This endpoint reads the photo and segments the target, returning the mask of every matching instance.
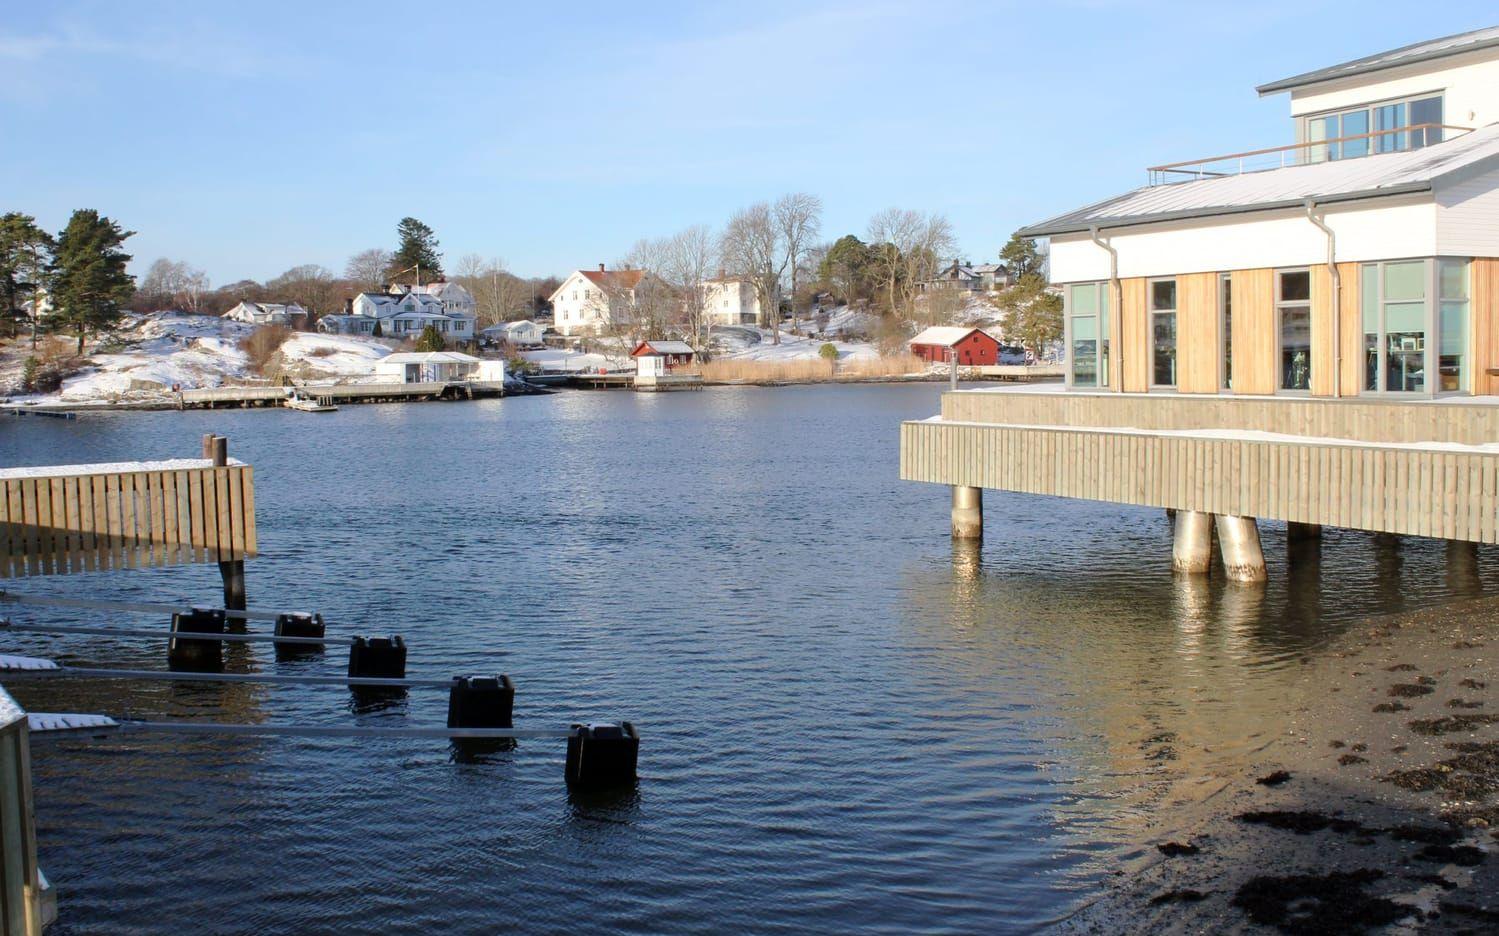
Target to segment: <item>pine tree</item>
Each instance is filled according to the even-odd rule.
[[[1018,232],[1013,235],[1000,252],[1000,257],[1007,267],[1011,276],[1017,281],[1028,274],[1040,273],[1041,261],[1035,240],[1022,238]]]
[[[442,255],[438,250],[438,242],[432,228],[412,217],[405,217],[398,224],[399,246],[390,263],[386,277],[393,282],[400,276],[420,276],[425,283],[442,280],[444,276],[441,264]]]
[[[97,333],[111,328],[117,323],[123,306],[134,295],[134,277],[126,272],[126,265],[132,257],[119,249],[134,232],[125,231],[115,222],[91,209],[82,209],[74,212],[58,240],[52,268],[52,298],[58,322],[74,329],[77,336],[77,353],[83,354],[86,333],[91,329]]]
[[[445,350],[446,341],[434,325],[428,325],[422,331],[415,344],[415,350],[419,352],[433,352]]]
[[[380,338],[384,335],[381,323],[377,320],[374,324],[372,332],[372,337]]]
[[[35,342],[38,308],[46,282],[49,265],[55,244],[51,235],[37,225],[33,217],[17,212],[0,215],[0,309],[8,320],[29,291],[33,303],[31,319],[34,348]]]
[[[1061,296],[1050,290],[1046,281],[1039,273],[1029,272],[1020,277],[1017,283],[999,295],[999,303],[1003,311],[1001,326],[1006,340],[1019,343],[1040,358],[1046,346],[1063,338],[1063,304]]]

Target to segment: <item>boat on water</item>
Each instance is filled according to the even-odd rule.
[[[297,392],[285,399],[285,407],[304,412],[328,412],[337,411],[338,407],[327,398],[314,398]]]

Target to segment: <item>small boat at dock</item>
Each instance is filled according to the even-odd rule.
[[[338,407],[332,403],[329,398],[316,398],[299,393],[295,393],[286,398],[284,405],[288,408],[304,412],[328,412],[337,411]]]

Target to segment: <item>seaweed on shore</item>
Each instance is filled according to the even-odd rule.
[[[1387,696],[1399,698],[1412,698],[1430,694],[1436,691],[1431,686],[1417,683],[1392,684],[1387,691]]]
[[[1453,715],[1430,719],[1417,719],[1408,723],[1408,727],[1417,734],[1431,736],[1463,732],[1470,732],[1480,727],[1499,722],[1499,717],[1491,714],[1475,714],[1471,715]]]
[[[1359,869],[1354,871],[1280,876],[1264,875],[1253,877],[1239,888],[1232,902],[1246,913],[1253,922],[1291,933],[1320,933],[1365,930],[1394,923],[1420,913],[1417,909],[1367,892],[1366,887],[1384,877],[1384,872],[1376,869]]]
[[[1357,833],[1365,831],[1360,823],[1318,812],[1301,811],[1269,810],[1244,812],[1236,817],[1239,821],[1251,824],[1262,825],[1303,835],[1328,829],[1341,833]]]

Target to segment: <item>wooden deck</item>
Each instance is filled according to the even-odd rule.
[[[0,469],[0,577],[17,577],[215,561],[228,562],[255,556],[257,548],[252,466],[233,460],[218,468],[209,458],[170,461]]]
[[[505,395],[505,387],[503,381],[479,381],[475,380],[416,383],[371,383],[294,387],[225,387],[184,391],[174,396],[181,408],[202,408],[266,406],[280,406],[295,390],[329,400],[335,405],[343,404],[453,399],[470,399]]]
[[[971,390],[943,394],[940,418],[901,425],[900,475],[903,479],[1393,533],[1490,543],[1499,542],[1499,400],[1403,401],[1248,398],[1063,392]]]

